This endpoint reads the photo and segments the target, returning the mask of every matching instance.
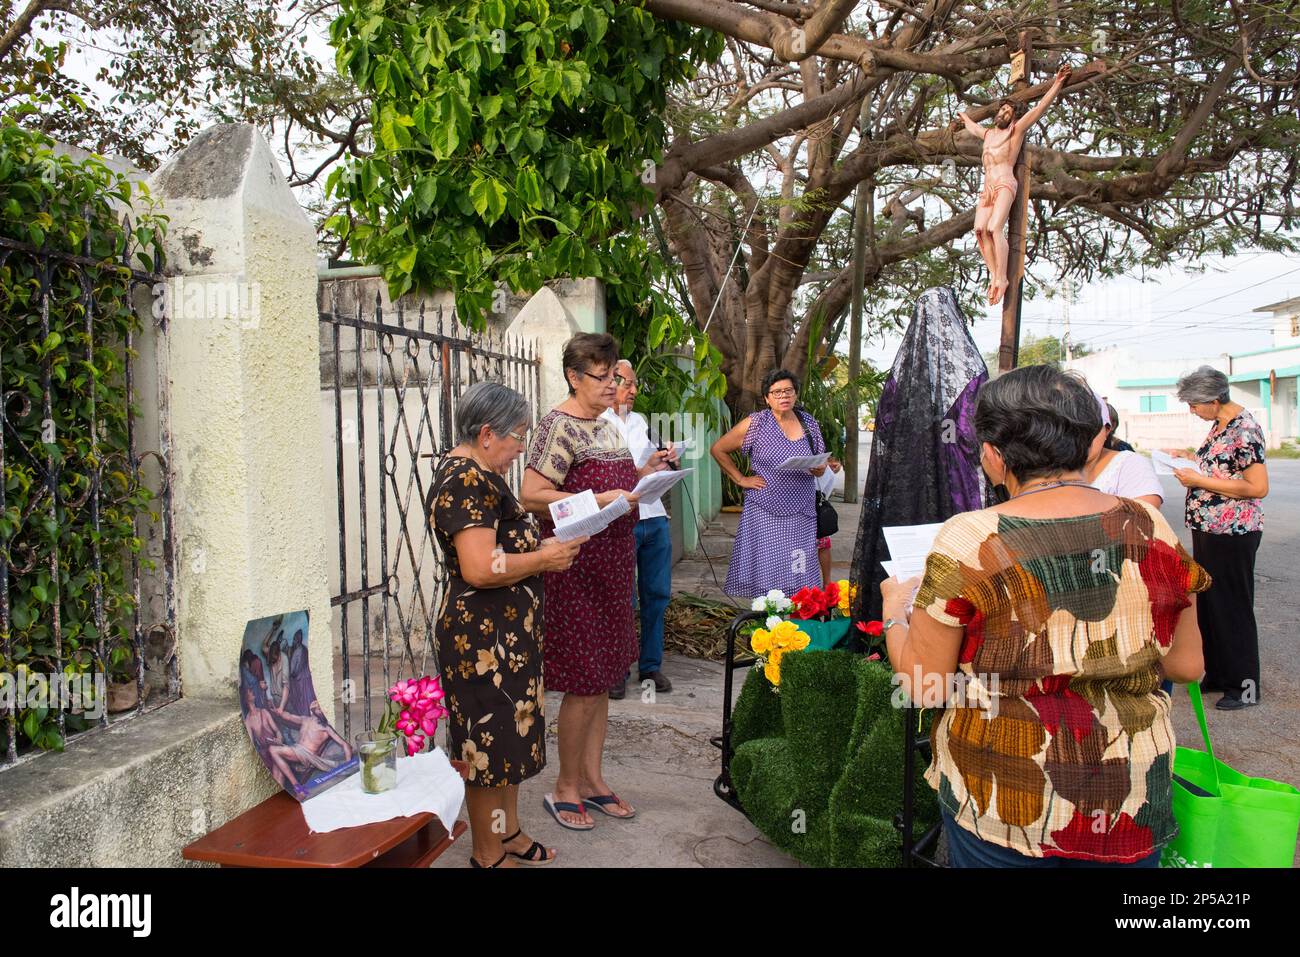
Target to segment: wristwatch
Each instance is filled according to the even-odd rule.
[[[896,624],[906,624],[905,620],[898,619],[891,617],[882,622],[882,635],[887,636],[889,629]]]

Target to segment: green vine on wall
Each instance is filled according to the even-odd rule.
[[[491,0],[394,4],[379,0],[343,0],[330,32],[338,68],[372,99],[374,154],[331,172],[326,189],[346,207],[327,223],[364,262],[381,266],[393,297],[415,290],[451,289],[462,321],[481,328],[484,315],[505,299],[497,291],[532,292],[554,278],[596,277],[606,282],[611,327],[628,352],[686,350],[696,366],[691,394],[702,408],[725,387],[717,351],[685,327],[662,289],[663,262],[649,244],[636,215],[651,207],[654,169],[661,159],[667,134],[662,118],[670,85],[688,80],[698,64],[722,51],[721,35],[659,20],[636,4],[602,0]]]
[[[131,556],[142,548],[133,521],[151,502],[151,492],[131,477],[125,373],[127,333],[138,329],[130,272],[123,264],[129,249],[134,269],[157,271],[164,217],[145,211],[124,226],[123,207],[148,204],[147,194],[93,156],[81,162],[55,153],[49,138],[18,126],[14,115],[0,118],[0,236],[38,249],[48,256],[48,335],[41,328],[41,254],[0,246],[0,391],[5,397],[4,471],[5,507],[0,516],[0,559],[9,561],[9,630],[0,634],[0,672],[13,677],[24,670],[39,674],[129,673],[134,666],[130,630],[133,599]],[[60,750],[64,743],[54,707],[18,707],[18,745]],[[47,485],[51,457],[58,486],[58,505],[52,517]],[[81,730],[93,723],[85,714],[65,713],[67,731]],[[99,532],[93,525],[94,475],[100,476]],[[102,587],[104,635],[97,623],[96,584]],[[89,257],[98,264],[77,266],[58,255]],[[6,722],[0,719],[0,751],[8,745]],[[48,375],[50,413],[45,412],[45,382]],[[53,628],[57,605],[61,650]],[[58,575],[51,574],[51,555],[57,553]],[[95,569],[94,546],[99,545],[100,571]],[[86,302],[94,309],[87,332]],[[98,660],[101,636],[107,661]]]

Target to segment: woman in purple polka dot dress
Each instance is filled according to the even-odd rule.
[[[788,596],[805,587],[822,587],[817,551],[815,477],[825,471],[826,465],[810,471],[783,470],[776,467],[791,457],[823,453],[826,446],[814,417],[796,408],[799,380],[795,374],[780,368],[764,377],[763,394],[768,407],[745,418],[712,445],[711,453],[725,474],[747,491],[724,588],[726,595],[751,599],[778,588]],[[737,450],[747,454],[754,475],[743,476],[729,456]]]

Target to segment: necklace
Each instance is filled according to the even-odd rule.
[[[1091,484],[1085,480],[1065,480],[1031,487],[1027,489],[1023,489],[1011,497],[1012,499],[1033,493],[1066,486],[1088,486]]]

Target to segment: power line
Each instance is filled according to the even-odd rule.
[[[1254,288],[1271,283],[1300,271],[1300,267],[1296,267],[1285,272],[1202,302],[1200,305],[1205,305],[1235,296]],[[1213,320],[1190,324],[1155,337],[1159,338],[1189,329],[1213,324]],[[1153,314],[1152,319],[1176,313],[1185,314],[1191,310],[1177,308]],[[1131,341],[1144,338],[1146,334],[1143,330],[1135,335],[1124,337],[1118,340],[1112,340],[1112,344],[1119,342]],[[1105,337],[1101,334],[1088,338],[1087,343]],[[1140,327],[1144,330],[1151,324],[1149,320]]]

